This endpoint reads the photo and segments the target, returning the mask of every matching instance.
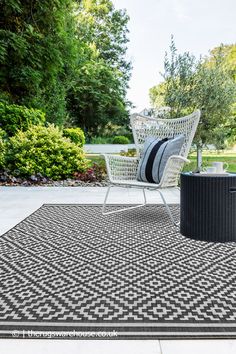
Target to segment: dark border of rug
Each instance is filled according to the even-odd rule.
[[[185,322],[181,323],[175,322],[167,322],[160,324],[153,322],[118,322],[109,322],[105,321],[101,322],[73,322],[59,321],[55,322],[51,321],[4,321],[0,320],[0,338],[11,339],[52,339],[93,340],[121,340],[128,339],[132,340],[136,339],[147,340],[168,340],[219,339],[236,339],[236,323],[224,323],[220,322],[212,323],[201,323]],[[7,236],[7,233],[23,222],[33,215],[44,206],[96,206],[102,208],[102,204],[48,203],[44,203],[38,208],[0,236],[0,238]],[[120,204],[108,204],[108,206],[119,207]],[[137,205],[135,204],[122,204],[127,207]],[[172,204],[168,206],[175,206],[179,203]],[[157,206],[162,204],[147,204]],[[103,217],[109,217],[108,214]],[[191,327],[191,332],[188,331]],[[108,332],[112,335],[107,335]]]
[[[182,323],[167,323],[163,324],[149,323],[110,323],[106,322],[98,323],[90,323],[48,322],[42,322],[31,321],[27,322],[13,321],[7,322],[0,322],[0,338],[6,338],[45,339],[107,339],[111,340],[136,339],[151,339],[162,340],[166,339],[170,340],[183,339],[236,339],[236,325],[215,323],[216,324]],[[33,332],[39,335],[29,335]],[[190,326],[192,330],[189,332]]]

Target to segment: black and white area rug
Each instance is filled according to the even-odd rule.
[[[171,224],[163,206],[152,205],[122,213],[102,216],[100,205],[44,205],[0,238],[0,337],[28,337],[53,335],[65,338],[90,337],[107,337],[116,339],[133,338],[169,338],[236,338],[236,243],[210,243],[188,239],[177,232]],[[178,206],[171,206],[177,217],[179,210]]]

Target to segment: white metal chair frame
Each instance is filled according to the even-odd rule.
[[[174,119],[157,119],[153,117],[149,117],[138,114],[133,114],[131,117],[131,125],[137,153],[137,157],[128,157],[117,155],[104,154],[110,184],[107,190],[102,210],[103,215],[108,215],[130,209],[141,207],[147,204],[145,190],[154,190],[159,193],[168,213],[173,224],[177,226],[178,224],[175,220],[161,190],[164,188],[178,188],[178,181],[179,175],[185,163],[190,162],[187,158],[200,118],[200,111],[198,110],[187,116]],[[137,180],[137,170],[144,143],[147,137],[152,136],[160,139],[173,137],[184,133],[185,139],[179,155],[174,155],[169,158],[165,167],[160,183],[158,184],[142,182]],[[128,188],[138,188],[143,190],[144,202],[145,203],[120,209],[113,211],[106,211],[107,202],[111,187],[117,186]]]

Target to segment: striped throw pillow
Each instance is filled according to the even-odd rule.
[[[166,164],[170,156],[179,154],[184,143],[184,135],[182,134],[172,139],[165,138],[161,140],[154,137],[147,138],[144,144],[144,148],[139,163],[137,174],[137,180],[145,182],[154,183],[160,183]]]

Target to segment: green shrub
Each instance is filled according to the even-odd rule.
[[[128,141],[133,141],[133,136],[132,132],[128,126],[124,125],[121,126],[119,125],[114,124],[110,122],[103,127],[100,127],[98,130],[98,136],[104,137],[106,138],[110,138],[110,140],[112,140],[114,136],[124,136],[128,138],[130,140]]]
[[[66,128],[63,130],[63,134],[66,138],[67,137],[74,143],[80,147],[84,147],[83,146],[85,143],[85,136],[83,130],[80,128]]]
[[[30,127],[26,132],[19,131],[15,136],[9,139],[8,148],[6,154],[6,166],[11,172],[15,176],[29,177],[38,173],[55,180],[70,177],[77,171],[84,171],[87,166],[87,161],[84,157],[83,150],[67,138],[63,137],[62,132],[51,124],[49,127],[35,126]]]
[[[95,136],[97,137],[92,137],[90,141],[90,144],[110,144],[111,142],[111,138],[99,136]]]
[[[4,130],[0,128],[0,139],[4,140],[7,139],[7,135],[5,131]]]
[[[3,168],[5,159],[6,147],[6,143],[5,138],[6,140],[6,135],[5,131],[0,128],[0,169]]]
[[[107,137],[121,136],[125,136],[130,133],[132,133],[128,127],[124,125],[118,125],[114,124],[111,122],[110,122],[105,125],[105,126],[100,128],[98,136],[99,135]]]
[[[30,126],[35,125],[44,125],[45,121],[45,114],[40,110],[17,105],[9,105],[5,103],[0,103],[0,126],[10,137],[16,134],[18,130],[26,131]]]
[[[128,138],[124,136],[115,136],[112,141],[113,144],[129,144],[129,142],[130,142]]]

